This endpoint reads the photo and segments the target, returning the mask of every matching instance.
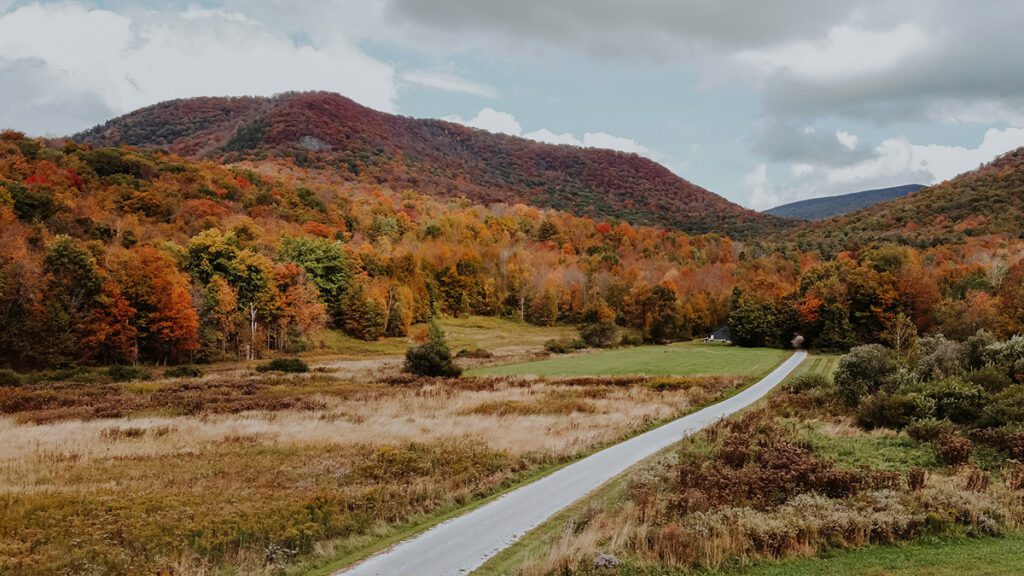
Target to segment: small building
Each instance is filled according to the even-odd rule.
[[[718,342],[731,343],[731,329],[727,326],[721,326],[712,332],[705,340],[707,342]]]

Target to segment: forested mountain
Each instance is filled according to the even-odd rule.
[[[657,163],[640,156],[610,150],[538,143],[527,139],[491,133],[440,120],[421,120],[378,112],[333,93],[291,93],[269,98],[197,98],[169,101],[135,111],[72,137],[77,141],[102,146],[130,145],[162,148],[195,159],[215,159],[222,162],[288,160],[303,168],[329,169],[349,181],[387,185],[395,190],[411,189],[419,193],[448,198],[463,196],[475,203],[524,203],[596,218],[621,220],[640,225],[657,225],[694,233],[716,232],[742,238],[788,226],[788,222],[748,210],[683,179]]]
[[[20,368],[141,361],[175,362],[261,356],[271,351],[314,348],[321,328],[332,327],[364,340],[407,335],[411,324],[435,315],[500,315],[540,324],[575,323],[601,318],[638,329],[645,339],[660,340],[698,335],[724,322],[735,285],[779,295],[799,277],[799,261],[779,254],[747,259],[730,239],[715,234],[701,236],[587,218],[521,205],[474,205],[461,200],[445,201],[408,191],[398,192],[376,185],[323,183],[303,170],[282,170],[274,177],[241,167],[193,161],[160,151],[93,147],[72,142],[47,141],[0,132],[0,364]]]
[[[781,205],[763,212],[777,217],[803,220],[820,220],[841,215],[894,199],[903,197],[926,187],[919,184],[910,184],[901,186],[857,192],[847,194],[809,199]]]
[[[983,237],[924,251],[889,245],[825,261],[791,247],[769,250],[714,234],[698,235],[605,221],[520,205],[479,205],[365,184],[337,184],[300,169],[261,173],[245,167],[193,161],[163,152],[30,139],[16,132],[0,132],[0,365],[31,368],[87,363],[208,361],[314,348],[322,327],[332,327],[364,340],[407,335],[411,324],[436,314],[505,316],[543,325],[604,322],[632,328],[646,341],[658,342],[699,336],[729,320],[738,342],[757,344],[783,343],[798,332],[820,347],[837,348],[876,339],[899,313],[909,314],[920,329],[960,335],[984,326],[998,333],[1019,331],[1024,324],[1020,243]]]
[[[904,197],[824,221],[808,223],[801,228],[775,237],[787,241],[793,240],[804,250],[821,250],[827,254],[883,243],[895,243],[921,248],[958,244],[975,237],[1024,238],[1024,147],[1005,154],[977,169]]]

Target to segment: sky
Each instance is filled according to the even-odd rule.
[[[545,142],[616,149],[648,156],[689,180],[742,205],[759,210],[801,199],[911,183],[932,184],[952,177],[1024,144],[1024,38],[1024,2],[992,0],[981,3],[953,0],[749,1],[727,0],[317,0],[224,0],[199,2],[106,0],[49,2],[0,0],[0,126],[48,137],[71,134],[137,108],[168,99],[193,96],[266,95],[295,90],[333,90],[375,109],[409,116],[440,118]]]

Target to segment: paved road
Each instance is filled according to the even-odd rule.
[[[798,351],[765,378],[730,398],[589,456],[537,481],[510,492],[497,499],[466,514],[440,524],[335,576],[455,576],[470,573],[500,551],[514,543],[524,534],[638,462],[705,427],[750,405],[764,396],[805,359],[806,352]]]

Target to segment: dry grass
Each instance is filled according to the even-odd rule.
[[[346,552],[371,543],[403,525],[489,494],[537,469],[585,453],[716,397],[737,382],[727,379],[670,381],[589,379],[551,382],[508,378],[449,380],[390,379],[382,383],[349,382],[324,374],[274,378],[210,377],[196,381],[131,384],[65,384],[23,387],[0,399],[6,417],[0,417],[0,567],[2,574],[128,574],[169,572],[178,575],[214,574],[226,566],[245,574],[273,573],[302,558]]]
[[[889,430],[864,431],[852,425],[850,415],[835,415],[830,406],[800,394],[780,391],[770,403],[771,408],[718,425],[682,443],[678,449],[632,472],[618,491],[595,495],[593,503],[575,513],[543,543],[524,543],[530,554],[510,554],[502,569],[522,576],[606,574],[607,570],[593,566],[599,554],[612,554],[622,561],[622,574],[682,574],[711,572],[790,557],[815,557],[825,550],[853,548],[911,540],[923,535],[990,536],[1019,530],[1024,524],[1024,465],[1012,460],[986,471],[970,464],[953,467],[940,467],[930,446]]]

